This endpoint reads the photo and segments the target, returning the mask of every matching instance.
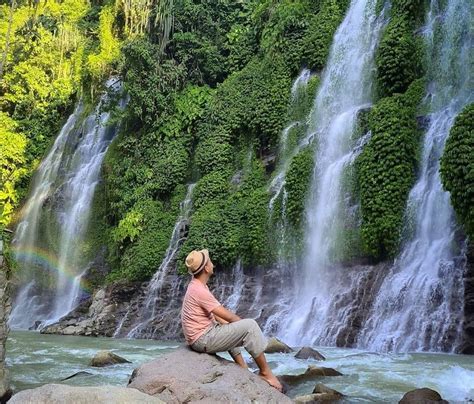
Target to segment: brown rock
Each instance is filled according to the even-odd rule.
[[[202,402],[210,403],[233,402],[252,403],[250,402],[288,404],[292,402],[289,398],[272,387],[258,376],[247,370],[240,367],[234,363],[214,355],[203,354],[192,351],[186,347],[162,356],[135,369],[132,375],[128,386],[159,398],[167,403]]]
[[[9,404],[62,404],[66,403],[83,404],[106,404],[110,403],[119,404],[139,403],[150,404],[164,404],[162,401],[155,397],[150,396],[134,389],[114,386],[86,386],[80,387],[56,384],[47,384],[40,387],[33,389],[24,390],[16,394],[10,399]]]
[[[268,340],[267,346],[264,352],[269,354],[272,353],[288,353],[293,352],[293,349],[281,341],[274,337],[273,337]]]
[[[320,393],[315,393],[307,395],[299,396],[298,396],[294,399],[294,403],[299,404],[303,404],[322,403],[320,402],[329,403],[333,403],[337,402],[342,399],[342,396],[334,396],[330,394]]]
[[[101,367],[108,366],[116,364],[125,363],[131,363],[131,362],[109,351],[99,351],[90,362],[90,366],[97,367]]]
[[[321,354],[317,351],[310,347],[304,347],[299,350],[295,356],[295,358],[300,359],[308,359],[325,360],[326,358]]]
[[[427,388],[420,388],[407,392],[399,402],[399,404],[422,404],[441,403],[446,404],[449,402],[442,399],[439,393],[431,389]]]
[[[279,380],[285,384],[292,386],[296,385],[300,383],[312,380],[315,380],[320,377],[327,376],[342,376],[342,374],[336,370],[332,368],[323,367],[309,366],[305,372],[305,373],[297,375],[284,375],[278,376]]]

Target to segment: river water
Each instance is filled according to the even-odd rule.
[[[267,356],[271,366],[276,374],[296,374],[304,372],[309,364],[332,367],[340,371],[345,376],[320,378],[322,383],[347,395],[349,403],[397,403],[406,391],[419,387],[428,387],[436,390],[446,399],[453,403],[459,403],[474,399],[474,358],[470,356],[446,354],[418,353],[404,354],[379,354],[356,349],[320,347],[316,348],[328,359],[323,362],[295,359],[292,354],[271,354]],[[74,385],[112,385],[125,386],[134,368],[180,346],[179,342],[166,341],[101,338],[49,335],[28,331],[12,331],[7,342],[7,364],[11,370],[13,387],[16,391],[39,386],[46,383],[58,383],[62,379],[81,371],[88,372],[92,375],[78,376],[63,383]],[[87,364],[97,351],[109,350],[133,362],[104,368],[91,368]],[[290,396],[311,393],[315,382],[304,384],[289,392]]]

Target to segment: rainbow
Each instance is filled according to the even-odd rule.
[[[15,260],[18,261],[30,262],[39,265],[47,271],[55,273],[60,273],[67,276],[69,279],[73,280],[76,278],[77,274],[68,267],[60,265],[58,257],[50,251],[36,247],[21,248],[12,246],[11,250],[14,254]],[[87,293],[91,293],[93,288],[91,287],[90,283],[81,278],[80,289]]]

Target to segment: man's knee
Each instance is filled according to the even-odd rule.
[[[244,319],[242,320],[241,320],[244,325],[245,323],[246,328],[250,331],[257,331],[255,330],[261,331],[260,328],[260,327],[257,322],[253,319]]]

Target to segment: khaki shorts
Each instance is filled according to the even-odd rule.
[[[244,347],[254,359],[259,356],[264,352],[267,345],[267,341],[255,320],[251,319],[244,319],[236,322],[225,324],[216,324],[191,345],[192,349],[198,352],[213,353],[228,351],[234,357],[240,354],[240,347]]]

